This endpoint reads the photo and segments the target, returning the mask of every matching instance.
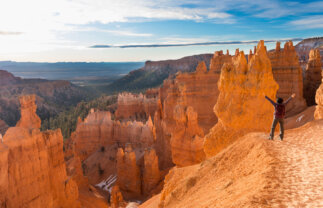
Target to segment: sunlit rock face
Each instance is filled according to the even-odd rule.
[[[120,190],[119,186],[116,185],[112,187],[111,194],[111,201],[110,199],[111,207],[114,208],[118,208],[123,206],[125,202],[124,202],[122,194],[120,191]]]
[[[63,138],[60,130],[40,132],[38,128],[41,122],[35,112],[37,107],[34,102],[35,97],[31,95],[20,97],[21,107],[21,119],[16,127],[9,128],[3,138],[3,143],[0,144],[0,207],[80,207],[78,200],[78,187],[74,180],[68,178],[66,174],[66,170],[63,151]]]
[[[262,40],[258,44],[256,52],[248,63],[243,52],[234,57],[231,64],[225,64],[222,68],[220,79],[218,83],[220,93],[216,104],[214,107],[214,111],[218,118],[218,123],[213,127],[208,135],[206,135],[204,143],[204,150],[207,156],[212,156],[216,154],[231,143],[240,136],[247,132],[268,130],[272,122],[273,110],[274,110],[272,106],[264,97],[266,95],[272,98],[274,98],[278,89],[278,85],[274,79],[270,59],[268,58],[266,49]]]
[[[218,81],[220,72],[215,70],[211,71],[207,71],[207,68],[204,62],[200,62],[195,71],[196,72],[188,73],[178,74],[175,79],[164,82],[164,86],[161,88],[160,97],[161,108],[160,112],[157,112],[161,118],[160,122],[155,121],[157,136],[157,142],[161,136],[165,146],[171,146],[172,162],[179,166],[185,166],[194,164],[200,161],[204,158],[203,148],[202,147],[204,134],[208,132],[211,127],[217,122],[217,118],[212,112],[218,96],[217,80]],[[219,58],[216,52],[213,58],[213,62],[216,62]]]
[[[149,146],[154,142],[154,128],[150,116],[145,124],[141,122],[134,121],[122,122],[111,119],[111,115],[109,112],[101,111],[96,111],[92,110],[87,117],[83,121],[79,122],[77,126],[76,131],[72,133],[72,140],[74,141],[76,154],[79,155],[82,161],[87,158],[96,151],[105,146],[112,146],[113,144],[117,144],[123,146],[127,143],[132,143],[135,147],[140,146],[144,147]]]
[[[210,71],[221,73],[221,69],[225,62],[226,63],[230,63],[232,61],[232,57],[227,50],[226,55],[225,53],[224,55],[222,50],[220,51],[216,51],[213,56],[210,62]]]
[[[147,120],[150,115],[152,117],[157,109],[158,94],[154,94],[152,90],[149,90],[146,95],[141,93],[137,95],[136,94],[128,93],[122,93],[118,95],[118,100],[117,104],[118,106],[115,115],[117,120],[129,119],[130,120],[139,120],[137,121],[143,120]]]
[[[35,100],[35,95],[24,95],[26,96],[22,96],[19,98],[21,107],[21,117],[16,126],[18,127],[29,128],[34,128],[39,129],[41,126],[41,120],[36,113],[37,105],[36,107]]]
[[[117,184],[119,187],[124,197],[129,200],[130,199],[135,199],[140,197],[141,195],[141,188],[140,169],[138,165],[137,164],[136,155],[132,148],[130,144],[128,144],[124,150],[121,148],[118,149],[117,158]]]
[[[150,149],[155,153],[154,147],[159,148],[156,142],[156,130],[150,116],[145,123],[138,121],[126,121],[112,120],[110,112],[96,111],[93,109],[83,121],[79,120],[76,131],[72,135],[72,148],[66,147],[68,155],[70,151],[75,151],[74,154],[81,159],[84,173],[89,179],[90,184],[95,185],[108,178],[116,176],[117,180],[116,184],[118,185],[123,196],[126,200],[133,199],[137,199],[148,194],[148,190],[154,190],[160,181],[160,174],[153,175],[157,170],[159,171],[157,154],[150,162],[148,155],[145,157],[146,153],[145,149]],[[129,172],[135,171],[133,177],[129,178]]]
[[[272,51],[268,52],[268,56],[271,62],[273,74],[275,80],[278,84],[279,88],[277,92],[277,97],[281,97],[285,100],[287,99],[294,93],[296,94],[296,98],[289,102],[289,103],[286,107],[286,112],[287,116],[300,112],[306,108],[306,103],[303,97],[303,75],[302,70],[299,63],[299,59],[296,50],[291,41],[285,42],[284,48],[280,48],[280,42],[276,42],[276,49]]]
[[[309,54],[309,59],[306,67],[304,85],[304,96],[308,105],[315,105],[315,98],[316,92],[319,87],[321,83],[322,75],[321,76],[322,70],[322,66],[320,53],[319,49],[312,49]]]
[[[314,115],[315,119],[323,119],[323,74],[322,76],[321,85],[319,87],[316,92],[315,100],[317,105],[316,108],[315,113]]]
[[[146,149],[144,155],[144,160],[143,177],[142,182],[143,188],[142,186],[143,194],[146,195],[150,195],[154,188],[155,189],[159,183],[161,179],[161,173],[159,169],[158,156],[157,157],[156,152],[154,149],[148,148],[150,149]]]
[[[197,120],[198,115],[191,106],[187,107],[179,105],[177,105],[174,110],[174,117],[176,121],[176,126],[171,136],[171,141],[172,159],[174,163],[178,166],[187,166],[198,163],[204,160],[205,156],[203,149],[203,140],[204,134],[202,128],[199,127]]]

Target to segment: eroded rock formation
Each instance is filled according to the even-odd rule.
[[[188,73],[178,74],[174,80],[167,80],[164,84],[160,91],[160,109],[155,117],[156,118],[154,123],[156,127],[157,137],[158,146],[164,146],[163,151],[167,150],[172,156],[172,162],[180,166],[195,164],[203,159],[202,142],[201,137],[217,122],[217,118],[212,112],[213,106],[215,105],[218,95],[217,81],[218,81],[220,72],[214,68],[223,62],[223,54],[220,52],[214,54],[212,61],[213,65],[208,72],[204,62],[200,63],[194,73]],[[160,158],[165,155],[161,156],[158,148],[155,148]],[[171,150],[168,149],[171,145]]]
[[[239,52],[239,55],[233,58],[233,63],[223,65],[222,71],[218,85],[220,93],[216,104],[214,107],[214,111],[218,118],[218,123],[213,127],[208,135],[206,135],[204,143],[204,150],[207,156],[211,156],[216,154],[231,143],[240,136],[247,132],[268,130],[272,122],[273,108],[271,104],[263,98],[266,95],[274,99],[278,86],[274,79],[270,62],[264,45],[264,41],[259,41],[256,52],[252,57],[248,64],[243,52]]]
[[[224,63],[230,63],[232,59],[232,56],[228,54],[230,53],[227,51],[228,52],[224,55],[222,50],[220,51],[216,51],[213,56],[210,62],[210,71],[219,72],[221,72],[221,69]]]
[[[157,99],[158,94],[153,94],[150,89],[150,91],[148,91],[148,95],[140,93],[138,95],[130,93],[122,93],[118,95],[118,101],[117,103],[118,107],[116,112],[115,113],[116,119],[119,120],[127,119],[134,120],[138,120],[136,121],[142,120],[146,121],[150,115],[152,117],[157,109],[157,103],[158,97]]]
[[[27,96],[22,96],[19,98],[21,107],[21,117],[17,124],[17,127],[28,128],[34,128],[39,129],[41,125],[41,121],[36,112],[37,107],[35,103],[35,95],[25,95]]]
[[[118,208],[124,203],[122,193],[120,191],[119,186],[115,185],[115,187],[114,185],[111,191],[111,195],[110,199],[111,205],[112,208]]]
[[[195,164],[200,162],[204,160],[205,156],[203,149],[203,141],[204,134],[202,128],[199,127],[197,119],[198,115],[191,106],[187,107],[181,105],[177,105],[174,110],[174,118],[176,122],[176,126],[171,136],[171,141],[172,157],[173,163],[180,167]]]
[[[321,83],[322,75],[321,76],[322,70],[322,65],[321,61],[320,52],[318,49],[312,49],[309,54],[309,59],[307,65],[305,74],[304,87],[304,96],[306,100],[308,106],[315,105],[315,94]]]
[[[296,96],[286,107],[286,112],[287,116],[298,113],[306,108],[306,104],[303,95],[303,75],[302,70],[300,66],[298,57],[294,45],[293,47],[293,42],[289,41],[285,43],[283,50],[280,46],[280,42],[277,42],[275,50],[268,52],[268,56],[271,62],[272,69],[275,81],[279,84],[279,88],[276,96],[284,99],[284,100],[288,99],[295,92]]]
[[[76,131],[72,133],[72,140],[74,141],[76,154],[79,155],[82,161],[98,150],[102,147],[109,145],[117,144],[124,147],[126,143],[132,143],[135,147],[139,146],[146,147],[150,146],[154,141],[154,127],[152,123],[150,116],[145,124],[141,122],[134,121],[122,122],[111,119],[111,114],[108,112],[100,111],[96,111],[92,110],[83,122],[79,122],[77,126]]]
[[[152,194],[151,193],[156,187],[160,181],[161,179],[161,174],[159,168],[158,162],[158,158],[154,149],[149,149],[146,149],[144,155],[144,161],[143,180],[142,182],[143,186],[143,194],[148,195]]]
[[[314,115],[315,119],[323,119],[323,74],[322,76],[322,80],[321,84],[318,89],[317,89],[315,98],[317,106],[316,107],[315,113]]]
[[[80,207],[78,200],[78,186],[72,179],[68,179],[66,173],[63,150],[63,138],[60,130],[42,132],[38,129],[40,125],[40,121],[37,115],[35,114],[36,108],[34,95],[20,97],[21,107],[21,119],[19,123],[16,127],[9,128],[4,136],[3,141],[0,145],[0,203],[1,207],[74,207]]]
[[[125,150],[121,148],[118,149],[117,158],[117,184],[122,192],[124,197],[127,199],[135,199],[140,197],[141,195],[141,189],[140,170],[137,164],[136,155],[132,148],[130,144],[127,144]]]

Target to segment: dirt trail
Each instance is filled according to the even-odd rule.
[[[299,128],[285,131],[285,141],[279,141],[277,135],[274,141],[267,140],[269,134],[257,132],[248,134],[231,145],[216,156],[208,159],[199,164],[182,168],[173,168],[165,180],[165,185],[162,194],[155,196],[139,207],[144,208],[155,208],[159,207],[170,208],[283,208],[323,208],[323,120],[310,122]]]
[[[273,166],[274,172],[268,179],[271,180],[266,188],[267,194],[264,198],[266,198],[267,202],[272,207],[310,207],[323,207],[323,121],[314,121],[300,128],[287,131],[283,142],[279,141],[272,141],[272,156],[278,160]]]

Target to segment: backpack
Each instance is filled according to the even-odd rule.
[[[285,105],[283,104],[278,104],[276,108],[276,116],[280,118],[283,118],[285,115]]]

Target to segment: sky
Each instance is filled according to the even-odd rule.
[[[254,1],[244,0],[114,0],[1,0],[0,13],[0,60],[44,62],[73,61],[100,62],[117,62],[174,59],[189,55],[205,53],[212,53],[217,50],[224,50],[229,49],[230,53],[234,53],[235,47],[247,51],[255,45],[254,41],[263,40],[283,40],[323,36],[323,1],[306,1],[258,0]],[[267,43],[267,48],[273,48],[275,43]]]

